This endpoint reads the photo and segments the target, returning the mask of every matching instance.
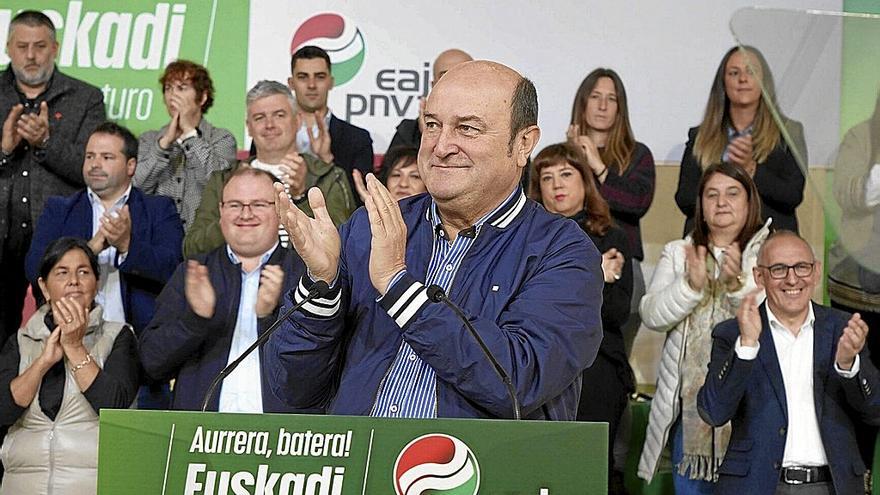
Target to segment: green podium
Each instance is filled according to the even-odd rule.
[[[161,495],[461,495],[518,495],[605,494],[607,482],[607,424],[490,420],[416,420],[337,416],[265,414],[258,415],[158,411],[101,410],[100,418],[98,493],[102,495],[150,494]]]

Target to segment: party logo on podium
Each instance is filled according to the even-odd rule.
[[[477,495],[480,483],[480,474],[478,462],[472,450],[463,442],[457,438],[444,434],[435,433],[424,435],[413,440],[402,449],[394,464],[394,486],[396,495]]]
[[[363,35],[358,27],[348,19],[337,13],[322,13],[313,16],[304,21],[296,30],[291,41],[290,52],[292,54],[304,45],[313,45],[318,46],[327,52],[331,61],[331,71],[334,78],[335,86],[340,86],[351,80],[355,76],[362,66],[365,58],[365,45]]]

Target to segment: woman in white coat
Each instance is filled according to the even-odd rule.
[[[699,183],[694,231],[684,239],[670,242],[665,246],[650,285],[640,304],[642,322],[650,329],[668,333],[661,360],[656,394],[652,403],[646,439],[639,465],[639,476],[649,481],[656,472],[661,452],[667,441],[671,439],[675,493],[680,494],[707,494],[712,492],[716,467],[720,465],[729,435],[729,426],[715,429],[701,420],[696,407],[696,395],[704,381],[711,350],[711,331],[717,323],[733,317],[741,299],[755,286],[750,273],[755,264],[759,247],[768,234],[770,220],[762,228],[760,198],[751,177],[738,165],[724,163],[707,167]]]

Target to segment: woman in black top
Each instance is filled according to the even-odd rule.
[[[755,182],[761,200],[763,220],[773,217],[772,228],[799,231],[795,211],[803,199],[805,176],[799,163],[805,167],[808,162],[802,125],[779,114],[794,148],[790,147],[784,139],[782,131],[773,116],[772,109],[776,107],[772,75],[765,60],[759,51],[752,47],[734,47],[726,53],[718,67],[710,92],[703,120],[699,126],[689,130],[688,140],[681,164],[679,182],[675,197],[677,205],[686,217],[684,235],[692,230],[697,197],[697,187],[703,171],[711,165],[723,162],[734,164],[744,169]]]
[[[599,192],[584,156],[576,146],[568,143],[549,145],[534,158],[529,193],[531,198],[543,204],[548,211],[571,218],[581,226],[602,254],[602,265],[605,281],[602,306],[603,340],[594,363],[584,371],[581,394],[577,417],[577,421],[600,421],[609,423],[609,466],[612,466],[612,447],[621,416],[626,406],[628,394],[635,390],[632,372],[627,359],[621,328],[628,318],[633,284],[627,237],[623,230],[613,224],[608,204]],[[594,300],[584,304],[595,304]]]

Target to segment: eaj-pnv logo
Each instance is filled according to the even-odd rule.
[[[427,434],[413,440],[402,449],[394,465],[394,487],[397,495],[476,495],[479,489],[480,479],[479,465],[471,449],[459,439],[445,434]]]
[[[306,20],[296,29],[291,42],[290,50],[291,54],[304,45],[315,45],[321,47],[329,54],[332,65],[331,69],[336,86],[344,84],[352,79],[362,67],[365,55],[365,45],[361,31],[348,19],[336,13],[321,13],[313,16]]]

